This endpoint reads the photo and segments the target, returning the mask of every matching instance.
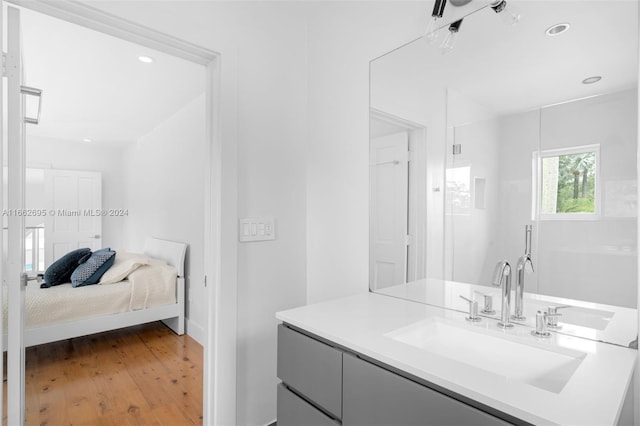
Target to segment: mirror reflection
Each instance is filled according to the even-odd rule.
[[[458,25],[453,48],[442,49],[440,41],[452,32],[445,18],[436,37],[423,37],[371,62],[371,227],[370,284],[373,291],[461,310],[468,309],[468,303],[458,297],[460,293],[482,302],[490,295],[500,317],[500,288],[493,285],[496,264],[506,260],[512,271],[511,319],[522,324],[535,325],[535,312],[559,309],[558,331],[627,345],[636,337],[637,265],[637,3],[629,1],[556,2],[517,1],[520,18],[518,25],[504,25],[490,8],[480,5]],[[383,119],[396,125],[381,129]],[[446,5],[455,12],[455,3]]]

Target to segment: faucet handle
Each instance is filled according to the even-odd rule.
[[[465,318],[467,321],[476,322],[481,321],[481,317],[478,314],[478,302],[474,300],[472,300],[462,295],[459,295],[460,298],[468,302],[469,304],[469,315]]]
[[[555,329],[561,329],[562,325],[558,324],[558,317],[563,315],[557,312],[558,309],[564,309],[572,307],[571,305],[559,305],[557,306],[548,306],[547,311],[547,327]]]
[[[493,300],[493,296],[489,294],[484,293],[477,290],[474,290],[474,294],[475,293],[483,297],[484,303],[483,309],[480,312],[484,314],[491,315],[495,315],[496,313],[492,306]]]
[[[542,337],[546,338],[551,336],[551,333],[547,330],[548,322],[550,318],[555,318],[562,315],[557,313],[552,313],[537,311],[536,316],[536,329],[530,332],[531,334],[537,337]]]

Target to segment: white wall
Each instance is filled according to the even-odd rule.
[[[267,424],[275,419],[276,360],[276,311],[306,304],[306,225],[307,39],[306,6],[295,2],[179,2],[117,2],[90,3],[112,13],[221,53],[223,167],[223,199],[234,201],[234,163],[237,148],[237,216],[267,215],[276,217],[277,238],[274,242],[244,243],[237,248],[237,391],[229,387],[221,389],[229,402],[219,410],[233,410],[233,399],[237,395],[237,424],[248,425]],[[223,271],[221,285],[227,292],[236,285],[231,273]],[[226,221],[223,213],[223,232],[236,232],[237,217]],[[227,252],[236,250],[232,243],[223,247],[223,256],[234,257]],[[225,317],[219,327],[230,329],[232,318]]]
[[[369,107],[369,61],[397,47],[420,36],[426,22],[424,2],[390,2],[350,1],[346,2],[319,2],[312,5],[314,11],[309,26],[309,122],[307,176],[307,300],[311,303],[368,290],[368,163],[369,141],[368,133]],[[430,117],[409,117],[400,112],[386,109],[389,113],[424,124]]]
[[[636,238],[637,216],[637,164],[635,156],[631,155],[637,148],[637,93],[635,89],[559,105],[543,109],[541,116],[541,150],[593,144],[600,144],[600,191],[601,215],[599,220],[549,221],[540,221],[539,239],[540,265],[539,289],[541,293],[631,307],[636,307],[637,277],[637,243]],[[615,270],[615,281],[610,278]]]
[[[534,110],[500,118],[499,152],[500,176],[499,188],[500,194],[500,206],[497,217],[499,225],[498,230],[498,243],[495,248],[492,257],[496,263],[499,259],[507,259],[514,267],[518,259],[524,252],[525,232],[525,225],[533,223],[532,242],[532,259],[535,272],[526,274],[524,285],[527,292],[538,292],[538,277],[541,269],[538,246],[538,224],[532,221],[532,154],[540,149],[540,110]]]
[[[123,207],[129,211],[123,222],[124,243],[121,248],[130,251],[141,252],[146,238],[151,236],[188,243],[185,274],[187,290],[187,332],[200,342],[204,342],[206,319],[206,307],[201,302],[204,298],[204,242],[203,238],[204,208],[205,97],[201,95],[179,110],[172,116],[125,150],[122,155],[125,183],[120,189],[125,197]]]
[[[462,143],[462,155],[453,157],[456,166],[470,164],[474,175],[480,166],[492,177],[487,183],[490,188],[499,189],[499,208],[487,206],[489,217],[482,221],[483,213],[471,208],[470,214],[454,216],[448,243],[453,243],[454,279],[465,282],[481,282],[489,284],[492,264],[503,258],[513,263],[524,251],[524,225],[534,223],[533,259],[536,272],[525,279],[526,291],[629,307],[636,307],[637,255],[636,229],[637,207],[635,193],[637,185],[635,157],[627,155],[635,149],[636,129],[636,89],[511,115],[488,121],[484,117],[468,115],[463,119],[458,118],[460,105],[471,103],[459,95],[449,97],[448,115],[453,122],[472,122],[455,128],[456,143]],[[541,150],[564,148],[600,143],[601,215],[598,220],[548,220],[532,221],[532,154]],[[472,229],[475,233],[471,245],[467,237]],[[486,258],[483,268],[478,263]],[[610,280],[614,270],[616,281]]]
[[[628,154],[636,149],[636,90],[631,90],[568,103],[502,118],[501,142],[502,192],[510,194],[503,207],[500,219],[507,243],[507,252],[522,254],[523,225],[531,222],[531,154],[539,149],[546,150],[593,144],[600,144],[600,189],[601,217],[597,220],[542,220],[537,222],[537,250],[534,243],[534,265],[537,269],[536,275],[527,277],[529,291],[535,291],[534,282],[539,293],[636,308],[637,276],[637,245],[636,236],[637,202],[635,194],[637,186],[637,165],[635,157]],[[526,147],[524,154],[520,149],[514,151],[513,146]],[[615,270],[615,282],[610,279]]]
[[[123,145],[119,144],[111,145],[96,143],[87,143],[41,138],[27,135],[27,166],[35,168],[49,168],[67,170],[77,170],[96,171],[102,173],[102,207],[115,209],[124,208],[124,201],[121,189],[125,183],[122,173],[122,157]],[[117,247],[123,244],[122,217],[105,217],[102,224],[103,228],[103,245]]]

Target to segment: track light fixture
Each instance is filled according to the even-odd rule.
[[[518,23],[521,18],[521,14],[513,5],[513,0],[494,0],[490,5],[491,9],[492,9],[496,12],[505,25],[514,25]]]
[[[469,3],[473,0],[435,0],[433,10],[425,32],[424,37],[429,44],[433,44],[439,36],[438,25],[438,20],[442,18],[445,10],[446,3],[449,2],[454,6],[460,7]],[[514,0],[490,0],[489,6],[501,19],[507,25],[515,25],[521,20],[521,14],[513,4]],[[450,24],[447,36],[440,46],[443,53],[449,53],[454,47],[458,36],[458,32],[462,22],[461,19]]]
[[[464,19],[459,20],[454,22],[450,25],[448,29],[449,33],[441,45],[440,48],[443,54],[450,53],[454,48],[458,37],[458,33],[463,20]]]
[[[435,42],[439,35],[439,33],[437,30],[438,25],[437,23],[438,19],[442,18],[446,4],[447,0],[435,0],[434,7],[425,32],[425,36],[428,43],[431,44]]]

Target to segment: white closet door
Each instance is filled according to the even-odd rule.
[[[407,252],[408,200],[408,132],[402,132],[394,134],[371,139],[370,192],[370,278],[373,290],[406,283]]]
[[[45,170],[44,174],[45,188],[45,207],[48,212],[45,218],[45,266],[49,265],[54,261],[70,251],[79,248],[87,247],[94,250],[102,247],[102,207],[101,176],[100,172],[57,170]]]

